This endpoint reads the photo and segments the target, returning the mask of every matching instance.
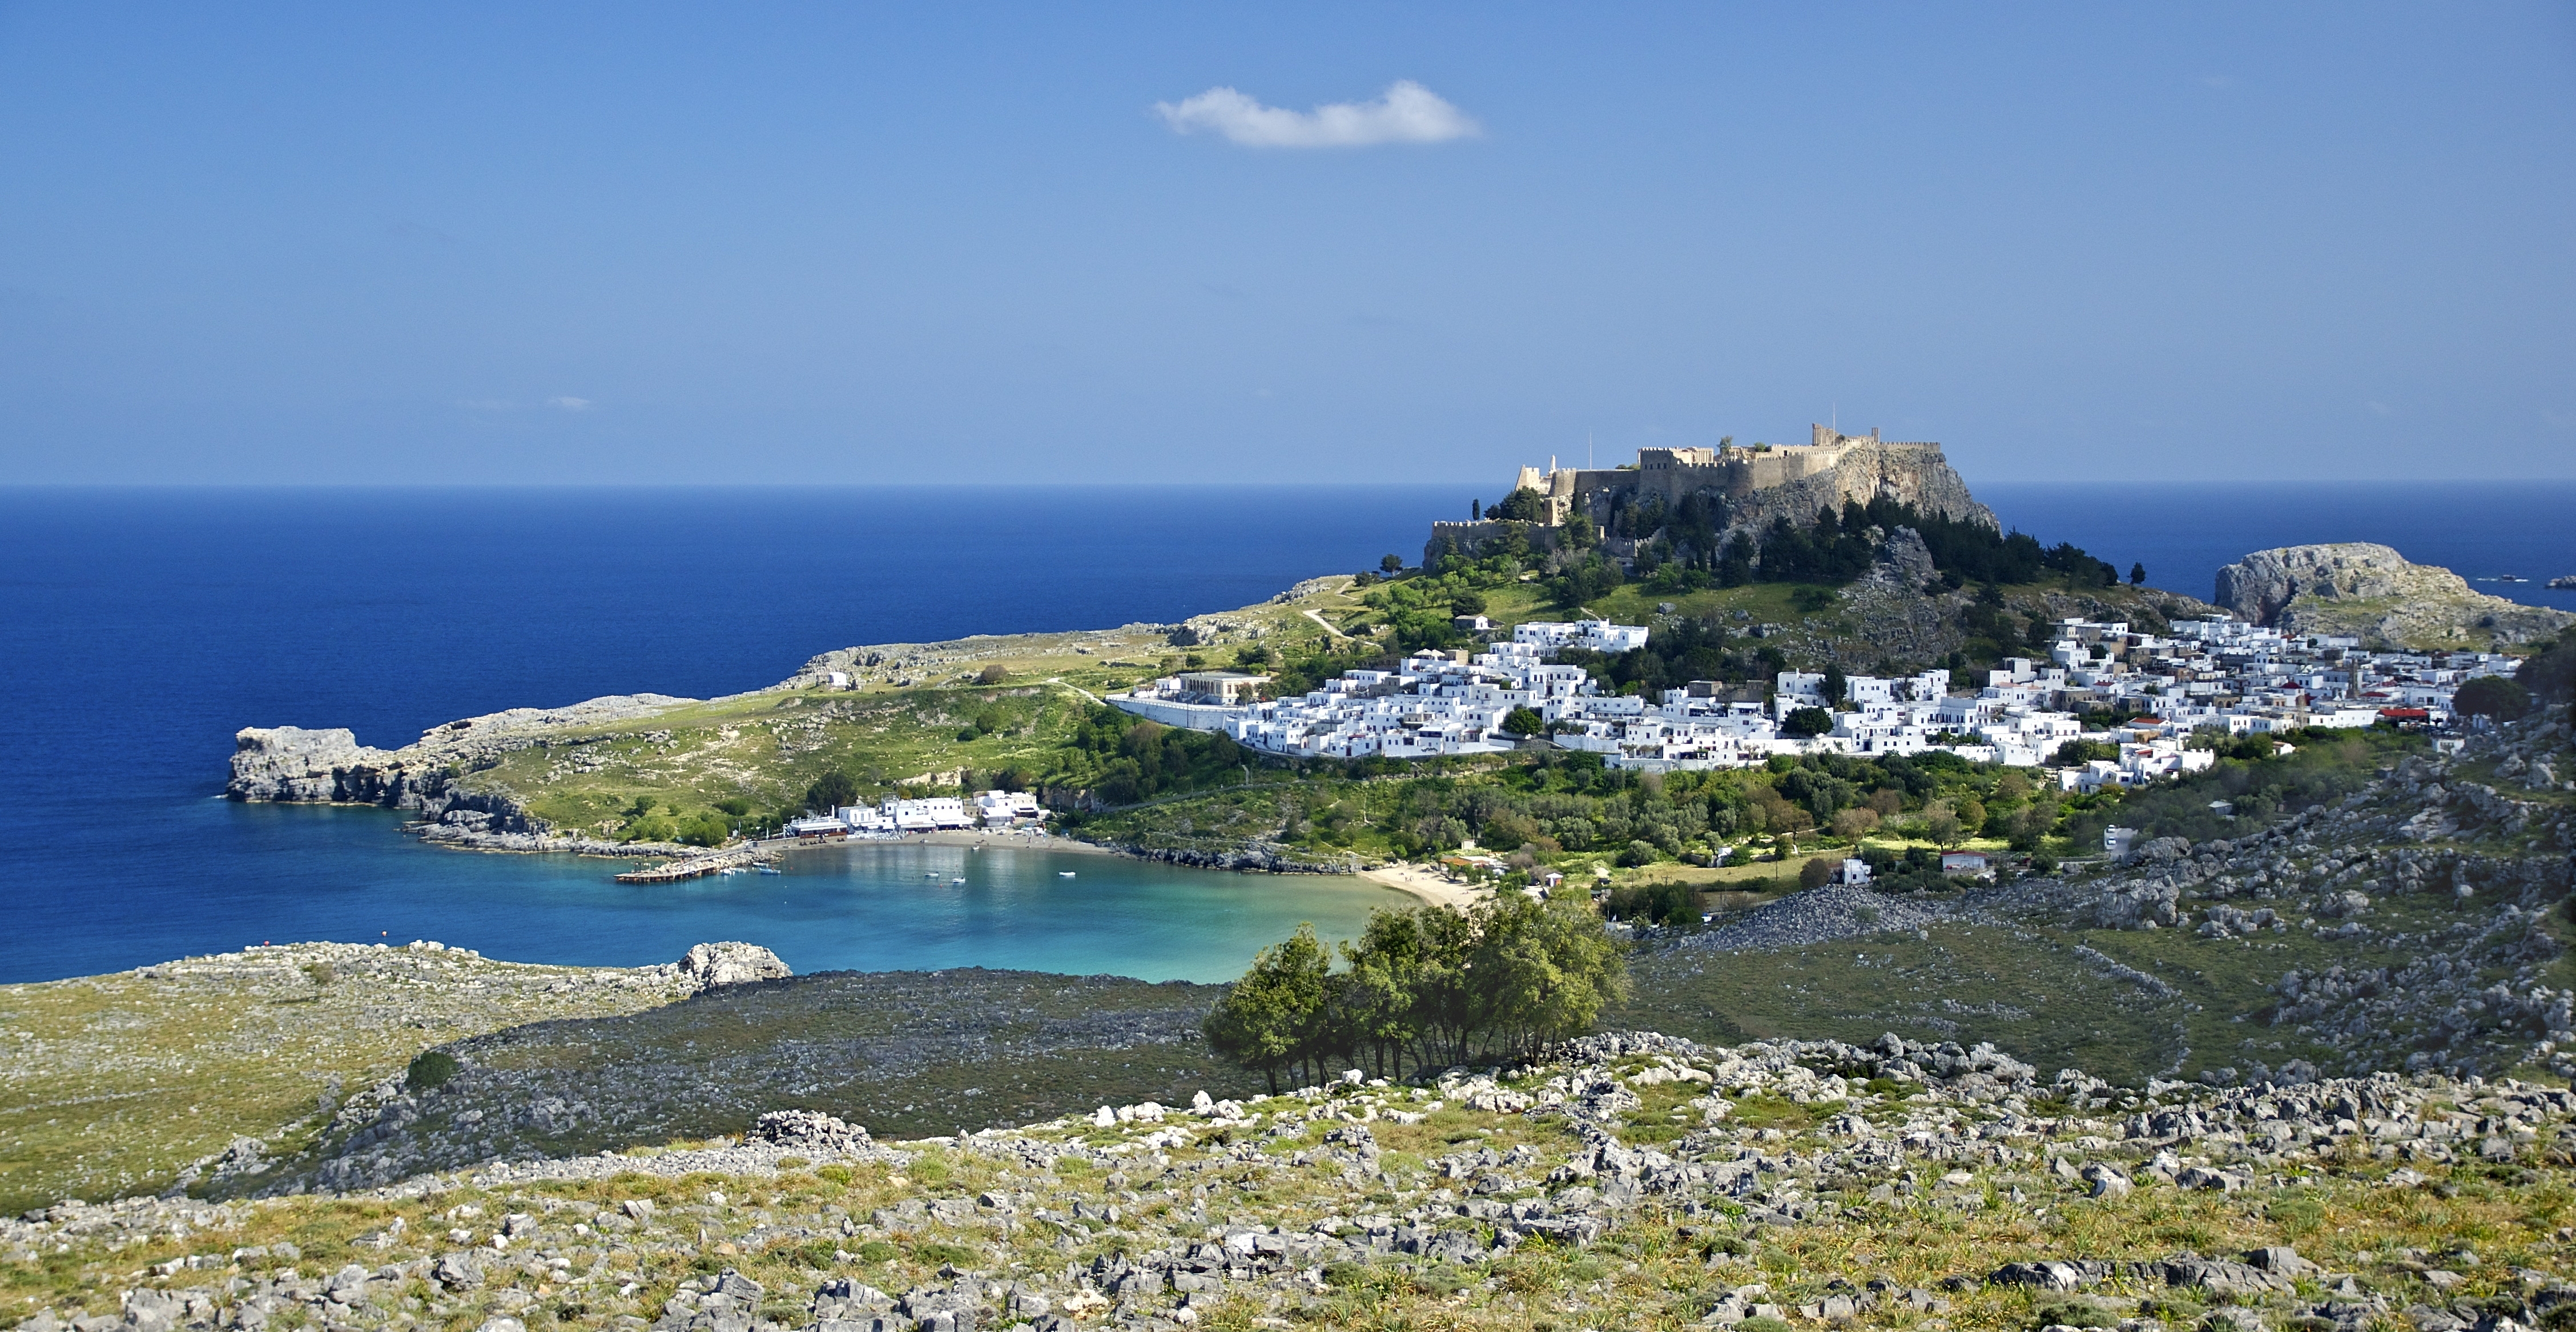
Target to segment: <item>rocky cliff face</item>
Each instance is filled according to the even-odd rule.
[[[1811,521],[1820,509],[1884,498],[1911,506],[1918,512],[2000,527],[1991,509],[1974,499],[1965,481],[1936,449],[1853,442],[1830,472],[1781,485],[1732,496],[1731,527],[1760,535],[1779,516],[1800,524]]]
[[[2391,547],[2371,543],[2334,543],[2260,550],[2218,571],[2214,597],[2219,605],[2250,622],[2292,633],[2356,634],[2369,644],[2409,647],[2484,647],[2545,639],[2576,622],[2576,615],[2477,593],[2459,576],[2444,567],[2412,564]]]
[[[399,750],[385,750],[359,745],[348,728],[248,727],[238,731],[226,796],[243,801],[365,804],[419,811],[439,840],[471,846],[491,842],[511,849],[634,852],[635,848],[551,837],[549,828],[506,793],[473,789],[466,778],[501,754],[544,742],[557,729],[648,717],[686,699],[647,694],[604,697],[557,709],[517,709],[446,723]]]

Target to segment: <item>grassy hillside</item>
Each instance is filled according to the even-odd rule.
[[[10,1057],[0,1061],[0,1211],[14,1211],[68,1197],[98,1198],[163,1189],[181,1169],[243,1138],[261,1139],[267,1156],[288,1156],[322,1139],[352,1097],[394,1076],[427,1046],[548,1018],[604,1016],[658,1006],[687,993],[674,977],[657,973],[499,963],[462,952],[302,943],[174,962],[110,975],[0,987],[0,1020]]]

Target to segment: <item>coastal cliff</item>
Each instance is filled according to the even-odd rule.
[[[2371,647],[2437,648],[2471,646],[2488,648],[2546,640],[2576,622],[2575,614],[2474,592],[2463,578],[2447,568],[2411,563],[2390,546],[2358,542],[2293,546],[2255,552],[2217,572],[2215,590],[2216,603],[2249,622],[2295,634],[2354,635]]]
[[[616,843],[559,834],[510,791],[474,784],[470,778],[514,751],[545,745],[568,732],[649,717],[690,700],[660,695],[607,696],[558,709],[516,709],[445,723],[398,750],[361,746],[349,728],[247,727],[237,732],[225,795],[246,802],[362,804],[419,812],[424,839],[480,848],[626,855],[678,853],[688,848],[662,843]]]
[[[1888,444],[1845,437],[1836,463],[1822,473],[1732,495],[1732,527],[1759,534],[1779,517],[1803,524],[1822,509],[1883,499],[1905,504],[1920,513],[2000,527],[1993,511],[1973,497],[1965,481],[1936,446]]]

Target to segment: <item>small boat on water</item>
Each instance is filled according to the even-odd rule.
[[[747,871],[741,866],[727,866],[717,869],[716,874],[724,876],[731,876],[743,874]]]
[[[2563,575],[2549,579],[2546,586],[2553,589],[2576,589],[2576,575]]]
[[[967,883],[966,877],[961,876],[955,876],[950,881],[952,885],[963,885]]]
[[[1070,879],[1076,877],[1076,871],[1059,871],[1057,876]]]
[[[774,866],[763,864],[756,867],[758,873],[766,875],[779,875],[783,872]]]

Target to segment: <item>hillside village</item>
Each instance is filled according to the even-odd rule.
[[[2226,617],[2177,623],[2163,636],[2120,622],[2061,621],[2047,662],[2012,657],[1972,690],[1954,691],[1950,671],[1937,668],[1897,679],[1782,670],[1767,701],[1712,680],[1664,690],[1655,699],[1603,691],[1582,667],[1554,661],[1569,646],[1605,653],[1645,647],[1651,630],[1599,621],[1521,623],[1480,651],[1419,651],[1392,670],[1354,670],[1291,699],[1258,699],[1268,676],[1208,671],[1164,677],[1109,697],[1114,706],[1161,723],[1223,734],[1259,752],[1305,758],[1413,758],[1506,752],[1533,744],[1596,753],[1611,767],[1657,772],[1754,767],[1782,754],[1913,755],[1940,748],[1971,762],[2055,768],[2064,789],[2136,784],[2206,766],[2215,754],[2194,733],[2250,734],[2390,725],[2445,727],[2458,686],[2480,676],[2510,674],[2517,659],[2495,652],[2428,653],[2365,651],[2352,636],[2293,636]],[[2117,755],[2057,761],[2067,744],[2087,739],[2086,716],[2124,718],[2088,733]]]

